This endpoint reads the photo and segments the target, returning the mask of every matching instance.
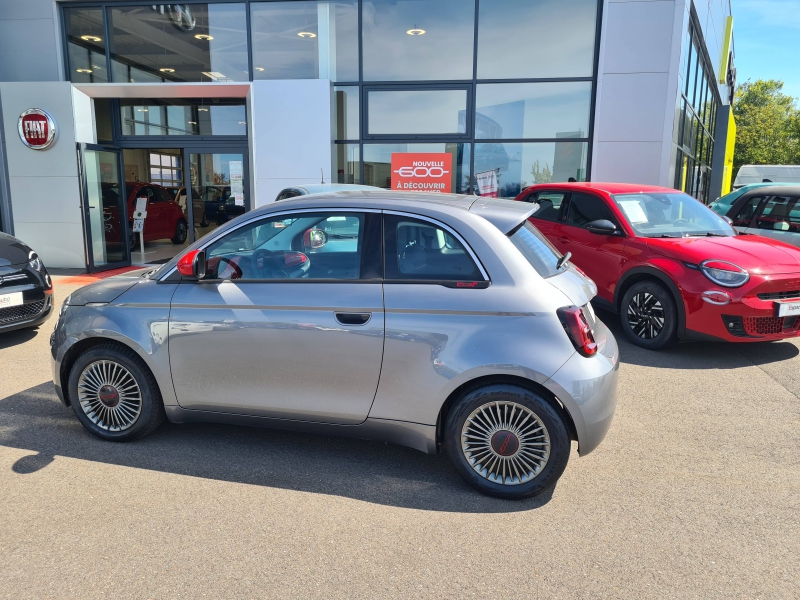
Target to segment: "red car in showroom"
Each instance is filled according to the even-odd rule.
[[[536,184],[523,190],[515,199],[540,205],[530,220],[562,254],[570,253],[572,262],[594,280],[598,288],[596,306],[619,313],[623,331],[630,340],[643,348],[660,349],[679,339],[735,342],[780,340],[800,334],[800,249],[763,236],[739,235],[728,222],[695,199],[671,188],[615,183]]]
[[[134,216],[138,198],[146,199],[146,216],[143,230],[145,242],[165,239],[169,239],[175,244],[185,244],[188,234],[188,222],[185,214],[168,190],[157,184],[141,182],[127,182],[125,186],[125,194],[127,198],[127,213],[128,224],[126,230],[130,236],[130,248],[135,250],[140,240],[140,234],[132,232]],[[104,184],[102,189],[106,235],[106,240],[110,243],[121,241],[122,229],[117,209],[119,192],[117,184]]]

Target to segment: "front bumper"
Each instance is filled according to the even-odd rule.
[[[596,355],[588,358],[576,353],[544,384],[562,402],[572,418],[578,438],[578,454],[584,456],[596,448],[602,442],[610,427],[616,406],[619,363],[619,351],[616,340],[602,322],[598,320],[595,325],[596,340],[605,337],[605,341]]]
[[[683,292],[686,305],[686,339],[715,339],[720,341],[743,342],[774,341],[800,336],[800,317],[778,317],[775,300],[786,296],[795,297],[800,303],[800,273],[785,275],[755,276],[742,288],[736,289],[720,288],[703,279],[698,281],[700,285],[684,286]],[[732,299],[729,303],[721,305],[703,301],[702,293],[709,290],[725,292]]]
[[[53,312],[54,298],[52,284],[46,272],[42,274],[26,268],[18,273],[25,273],[29,278],[18,285],[5,285],[0,288],[0,294],[10,294],[21,292],[24,304],[0,309],[0,333],[24,328],[35,327],[49,319]]]

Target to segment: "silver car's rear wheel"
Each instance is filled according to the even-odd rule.
[[[93,424],[103,430],[111,432],[120,432],[128,429],[135,424],[142,411],[142,394],[138,383],[130,371],[118,362],[104,359],[92,362],[83,369],[78,380],[78,400],[85,415]]]
[[[495,401],[478,406],[464,421],[461,434],[461,446],[465,457],[476,473],[493,483],[505,485],[517,485],[526,483],[539,475],[547,464],[550,456],[550,438],[546,426],[533,410],[516,402],[506,401]]]

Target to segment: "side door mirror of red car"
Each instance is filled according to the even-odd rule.
[[[586,225],[586,229],[592,233],[600,235],[619,235],[621,234],[615,225],[611,221],[604,219],[600,219],[591,222]]]

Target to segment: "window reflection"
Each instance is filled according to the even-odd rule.
[[[180,99],[146,100],[120,99],[120,114],[123,135],[239,135],[243,136],[247,134],[246,112],[243,99],[206,99],[186,100]]]
[[[355,140],[359,139],[359,88],[356,86],[346,86],[342,87],[336,86],[334,90],[335,139],[340,140]]]
[[[72,82],[81,83],[107,82],[107,69],[102,9],[98,8],[71,8],[64,11],[69,68],[69,77]]]
[[[477,78],[484,79],[558,77],[591,77],[593,70],[597,0],[495,0],[481,2],[479,8],[478,47],[478,59]]]
[[[564,83],[479,84],[477,88],[475,136],[479,139],[524,138],[556,138],[568,132],[577,137],[588,137],[589,119],[591,100],[591,82],[570,82]]]
[[[470,144],[454,143],[398,143],[396,144],[364,144],[363,148],[364,156],[364,184],[390,189],[392,176],[391,167],[392,155],[396,153],[448,153],[452,155],[452,170],[450,188],[453,193],[469,193],[470,185]]]
[[[355,184],[360,183],[361,179],[360,171],[359,144],[334,144],[334,165],[335,179],[336,183]]]
[[[467,103],[467,91],[463,89],[447,90],[368,91],[368,131],[369,135],[392,134],[462,134],[466,132],[465,116]]]
[[[522,188],[537,183],[564,182],[572,178],[578,181],[585,181],[586,163],[588,144],[582,141],[566,141],[562,142],[527,143],[475,143],[475,179],[486,180],[485,174],[494,170],[499,197],[513,198],[519,194]],[[476,185],[476,193],[481,196],[481,191]]]
[[[458,80],[471,79],[473,74],[474,0],[364,0],[363,5],[362,23],[363,41],[363,80],[374,81],[441,80]]]
[[[112,38],[110,45],[113,80],[117,82],[222,81],[249,81],[245,4],[235,3],[215,4],[157,4],[144,6],[114,7],[110,9]]]
[[[251,4],[251,31],[253,54],[253,79],[329,79],[333,81],[358,81],[358,2],[290,1],[257,3]]]

